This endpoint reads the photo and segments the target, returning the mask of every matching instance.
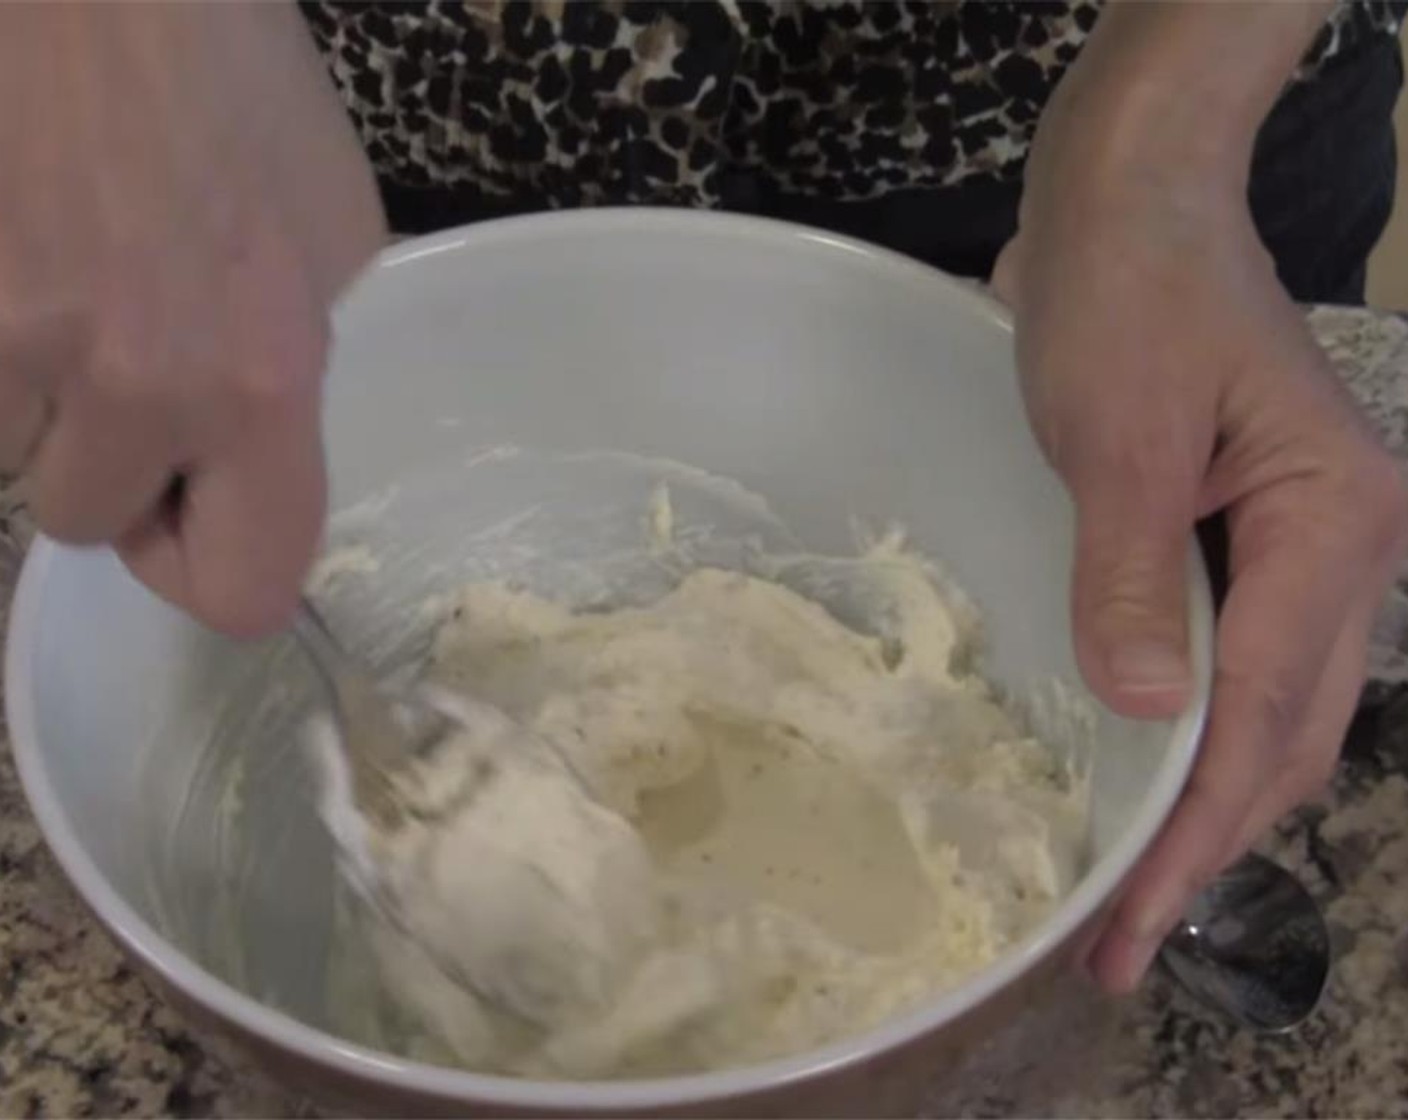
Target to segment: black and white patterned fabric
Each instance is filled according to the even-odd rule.
[[[743,171],[783,194],[846,200],[873,199],[897,188],[945,187],[973,177],[1017,178],[1043,104],[1099,17],[1094,0],[994,2],[971,0],[690,0],[674,3],[577,0],[387,3],[305,2],[308,21],[384,185],[453,191],[491,201],[514,199],[519,209],[614,203],[719,205],[727,175]],[[1341,0],[1293,80],[1304,83],[1366,38],[1396,34],[1400,9],[1387,0]]]

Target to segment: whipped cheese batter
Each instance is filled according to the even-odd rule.
[[[362,992],[340,1025],[374,1044],[486,1071],[565,1078],[623,1077],[707,1070],[778,1057],[865,1029],[982,967],[1034,927],[1073,883],[1085,817],[1084,792],[1041,743],[1021,732],[972,667],[974,618],[938,588],[922,561],[891,544],[855,561],[835,562],[852,601],[862,602],[879,633],[863,635],[772,578],[701,568],[651,606],[583,614],[496,582],[463,588],[438,631],[429,676],[447,689],[496,705],[511,721],[440,753],[420,776],[447,810],[433,825],[414,825],[378,841],[377,857],[420,944],[360,913],[378,997],[373,1007]]]

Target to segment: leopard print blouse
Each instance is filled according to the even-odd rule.
[[[740,171],[764,177],[773,190],[840,200],[867,199],[895,188],[950,185],[979,174],[1008,180],[1019,175],[1042,105],[1097,20],[1096,0],[1022,0],[1002,3],[971,0],[693,0],[677,3],[573,0],[348,4],[313,0],[302,7],[382,183],[467,193],[489,199],[528,198],[543,206],[637,203],[719,205],[721,177]],[[1397,33],[1400,7],[1389,0],[1341,0],[1294,78],[1303,82],[1367,36]]]

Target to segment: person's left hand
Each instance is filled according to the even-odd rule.
[[[993,285],[1015,311],[1019,367],[1034,433],[1075,499],[1078,526],[1073,595],[1075,638],[1081,671],[1100,700],[1131,717],[1169,717],[1182,710],[1190,692],[1185,593],[1187,551],[1196,520],[1225,509],[1230,533],[1230,589],[1218,624],[1211,717],[1194,771],[1170,820],[1125,887],[1088,962],[1098,982],[1114,992],[1133,989],[1190,897],[1284,813],[1319,789],[1331,773],[1362,685],[1369,628],[1400,561],[1405,534],[1405,490],[1395,463],[1366,428],[1276,277],[1247,211],[1244,179],[1199,168],[1121,175],[1052,127],[1038,143],[1028,172],[1020,232],[1000,258]]]

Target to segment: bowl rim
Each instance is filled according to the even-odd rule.
[[[592,1112],[705,1104],[779,1088],[854,1066],[955,1021],[1022,976],[1073,935],[1099,910],[1150,844],[1170,812],[1192,768],[1206,718],[1210,694],[1213,610],[1206,572],[1195,543],[1189,542],[1189,630],[1197,684],[1188,709],[1173,723],[1166,757],[1125,831],[1040,927],[983,969],[925,1003],[862,1032],[795,1055],[715,1072],[622,1081],[532,1081],[416,1062],[354,1044],[265,1005],[208,972],[159,933],[109,883],[82,844],[49,779],[37,730],[35,653],[51,571],[69,549],[40,535],[26,557],[15,593],[5,651],[5,695],[14,757],[22,787],[45,841],[70,881],[111,934],[144,966],[191,1001],[248,1034],[280,1048],[317,1067],[411,1095],[532,1110]],[[403,241],[385,250],[372,267],[379,274],[426,258],[506,242],[527,242],[562,236],[637,233],[748,240],[786,251],[859,254],[896,280],[960,305],[967,314],[1010,336],[1013,322],[1004,308],[977,286],[885,249],[818,229],[754,217],[699,211],[608,208],[505,218]],[[333,319],[348,314],[345,297]]]

